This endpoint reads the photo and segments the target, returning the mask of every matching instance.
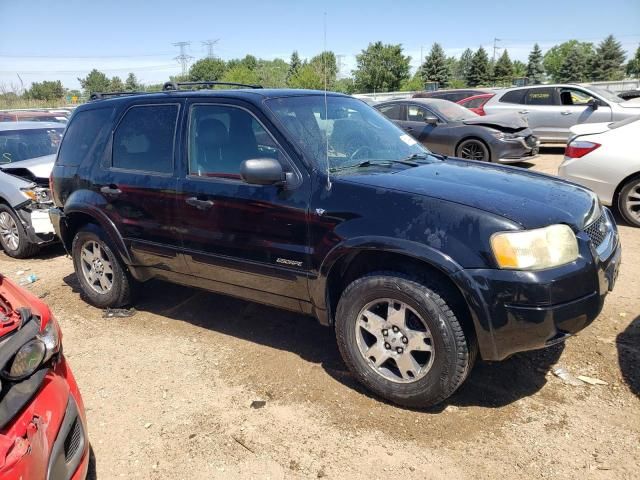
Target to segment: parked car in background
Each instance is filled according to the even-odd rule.
[[[434,98],[452,101],[452,102],[456,102],[472,96],[488,93],[492,93],[492,90],[488,89],[452,89],[448,90],[440,90],[419,92],[413,95],[413,98]]]
[[[24,258],[34,255],[42,245],[55,241],[56,237],[47,211],[52,204],[50,196],[49,179],[55,157],[65,126],[59,123],[33,122],[18,122],[16,123],[0,123],[0,243],[7,255],[17,258]]]
[[[38,111],[24,110],[12,110],[10,111],[0,111],[0,122],[19,122],[23,121],[46,122],[53,122],[66,123],[68,120],[68,114],[61,112]]]
[[[487,115],[483,107],[489,99],[496,95],[493,93],[486,93],[472,96],[455,102],[464,107],[481,116]]]
[[[77,384],[62,351],[62,335],[57,322],[46,305],[32,294],[16,285],[0,274],[0,478],[7,480],[47,479],[84,480],[87,474],[90,452],[84,406]]]
[[[570,136],[570,128],[576,124],[609,122],[623,119],[640,114],[640,106],[629,103],[605,89],[569,84],[539,85],[507,89],[496,92],[495,96],[487,101],[483,108],[487,114],[510,112],[526,115],[532,132],[544,143],[566,143]]]
[[[512,163],[530,159],[538,154],[539,142],[528,127],[527,122],[521,116],[510,114],[504,115],[480,116],[466,108],[446,100],[413,98],[406,100],[400,100],[380,103],[373,106],[417,140],[435,153],[467,159],[500,163]]]
[[[632,90],[625,91],[618,93],[618,96],[624,100],[629,100],[633,99],[640,98],[640,89],[636,89]]]
[[[640,135],[640,116],[612,123],[586,124],[571,127],[572,136],[566,148],[564,160],[559,169],[558,176],[588,187],[596,193],[603,204],[617,207],[625,220],[636,227],[640,227],[640,157],[637,146]]]
[[[615,222],[591,192],[581,186],[520,169],[435,156],[374,109],[353,97],[319,91],[276,89],[197,90],[179,91],[181,84],[168,83],[164,92],[121,96],[101,95],[77,108],[66,131],[52,174],[53,198],[52,221],[72,260],[83,296],[97,307],[113,307],[131,303],[134,283],[159,278],[311,315],[334,329],[340,353],[357,379],[377,394],[399,404],[416,407],[436,404],[455,392],[471,371],[477,351],[486,360],[500,360],[520,351],[541,348],[563,340],[585,327],[598,316],[608,291],[613,288],[621,254]],[[591,232],[596,221],[607,233],[604,238]],[[472,113],[454,103],[441,101],[451,107]],[[218,86],[216,82],[201,83],[195,87]]]

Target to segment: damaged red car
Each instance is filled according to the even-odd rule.
[[[49,308],[41,301],[0,274],[0,478],[4,480],[23,479],[82,479],[86,478],[89,462],[89,446],[83,402],[77,384],[63,355],[60,329]]]

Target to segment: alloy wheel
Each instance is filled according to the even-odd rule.
[[[478,142],[474,141],[470,141],[463,143],[460,149],[460,157],[465,159],[481,161],[486,159],[487,154],[486,150],[484,146]]]
[[[5,247],[11,250],[17,250],[19,246],[19,238],[18,227],[13,217],[7,212],[0,212],[0,234],[2,237]]]
[[[412,308],[404,302],[395,299],[383,298],[368,303],[359,313],[355,324],[357,345],[360,353],[371,369],[384,378],[397,383],[407,383],[414,382],[425,376],[430,370],[434,360],[434,351],[432,334],[423,318]]]
[[[627,194],[624,200],[624,205],[626,210],[629,215],[637,221],[640,222],[640,181],[637,181],[630,189]]]
[[[99,243],[93,240],[89,240],[82,245],[81,252],[81,264],[83,276],[92,289],[98,293],[104,294],[110,291],[113,285],[113,270],[110,258],[105,250],[101,247]]]

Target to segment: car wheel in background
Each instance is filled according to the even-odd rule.
[[[490,154],[488,147],[482,141],[474,139],[468,139],[462,141],[458,146],[456,150],[456,156],[460,158],[479,161],[491,161]]]
[[[12,208],[5,204],[0,204],[0,242],[6,254],[12,257],[21,259],[29,257],[37,253],[39,249],[38,245],[32,243],[28,240],[27,235],[21,222]]]
[[[640,177],[636,176],[628,181],[622,188],[618,196],[618,208],[621,214],[627,222],[636,227],[640,227]]]
[[[335,328],[338,346],[344,361],[360,382],[380,396],[397,404],[412,407],[427,407],[438,403],[450,396],[463,382],[471,368],[475,357],[475,340],[468,340],[459,321],[448,300],[433,290],[415,280],[397,273],[377,272],[355,280],[345,289],[338,303]]]
[[[99,226],[92,224],[87,224],[80,229],[75,236],[72,246],[72,253],[75,271],[83,292],[91,303],[99,308],[120,307],[129,303],[132,296],[132,280],[121,261],[112,248],[106,234]]]

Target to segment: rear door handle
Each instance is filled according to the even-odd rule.
[[[200,210],[205,210],[209,209],[214,206],[214,202],[211,200],[202,200],[195,197],[190,197],[185,200],[187,204],[195,207]]]
[[[564,111],[560,113],[563,115],[569,115],[573,113],[570,111]]]
[[[530,112],[527,110],[522,110],[517,113],[523,114],[527,114]]]
[[[103,193],[108,195],[112,195],[112,196],[121,194],[123,192],[115,185],[111,184],[111,185],[101,187],[100,190]]]

